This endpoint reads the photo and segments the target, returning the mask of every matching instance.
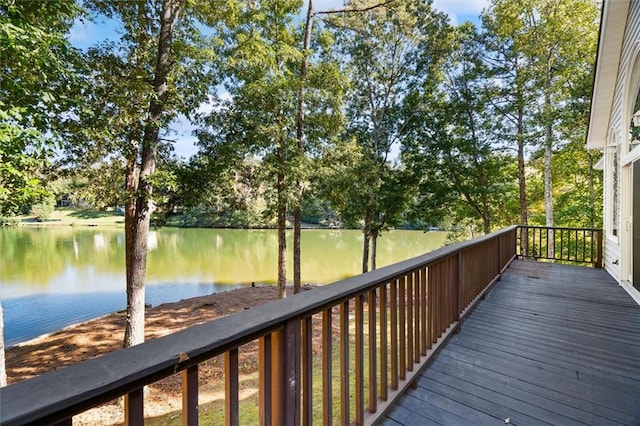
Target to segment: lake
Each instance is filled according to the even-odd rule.
[[[126,308],[125,290],[124,233],[123,229],[62,227],[19,227],[15,228],[0,228],[0,293],[4,311],[5,343],[9,346],[67,326]],[[275,230],[248,230],[164,228],[150,233],[147,272],[146,303],[153,305],[224,291],[254,283],[272,285],[277,281],[277,234]],[[358,274],[361,269],[362,232],[357,230],[311,230],[302,232],[302,283],[326,284]],[[446,233],[396,230],[383,234],[378,241],[378,266],[382,267],[442,247]],[[292,277],[292,232],[289,237],[288,277]]]

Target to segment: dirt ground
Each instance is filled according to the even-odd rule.
[[[6,361],[8,384],[13,383],[55,370],[76,362],[92,358],[121,348],[124,331],[124,312],[119,312],[69,327],[58,332],[43,336],[8,349],[6,353]],[[257,286],[238,289],[161,305],[146,310],[146,340],[154,339],[194,325],[202,323],[274,300],[277,296],[276,288],[272,286]],[[179,376],[172,376],[147,387],[145,395],[145,415],[154,417],[181,409],[181,384]],[[121,424],[123,418],[121,403],[115,402],[93,409],[74,418],[74,424],[101,425]],[[199,365],[199,375],[202,380],[223,378],[223,365],[221,360],[214,359]],[[240,364],[246,374],[256,370],[257,343],[242,348]],[[314,288],[305,285],[304,291]]]

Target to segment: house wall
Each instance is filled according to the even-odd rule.
[[[630,152],[628,146],[630,141],[629,130],[635,100],[640,88],[640,1],[633,0],[630,4],[617,79],[609,124],[609,129],[605,151],[604,174],[604,206],[605,252],[604,250],[605,269],[619,282],[629,279],[631,256],[631,190],[630,167],[634,159],[640,158],[640,148]],[[614,206],[615,168],[618,174],[617,184],[620,203],[617,210]],[[617,235],[614,235],[614,219],[617,215]]]

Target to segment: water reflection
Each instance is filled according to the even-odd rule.
[[[55,328],[124,308],[124,232],[120,229],[99,229],[64,227],[52,228],[24,228],[0,228],[0,292],[5,310],[5,336],[9,339],[16,327],[35,329],[48,322]],[[156,304],[195,296],[254,282],[275,283],[277,278],[277,234],[275,230],[175,229],[167,228],[150,233],[147,275],[147,303]],[[302,280],[306,283],[325,284],[360,273],[362,237],[361,231],[304,230],[302,237]],[[394,231],[383,235],[378,242],[378,266],[382,266],[412,257],[440,247],[444,240],[444,233],[424,233],[417,231]],[[67,313],[67,324],[55,320],[57,312]],[[288,260],[288,275],[292,275],[291,251]],[[20,317],[24,326],[15,325]],[[154,294],[165,295],[156,300]]]

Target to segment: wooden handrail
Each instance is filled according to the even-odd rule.
[[[553,260],[557,261],[592,264],[595,268],[602,268],[603,256],[603,229],[595,228],[528,226],[518,226],[518,257],[523,258]]]
[[[196,424],[197,396],[197,365],[218,355],[226,355],[227,423],[238,424],[238,374],[237,357],[239,346],[258,340],[260,344],[260,382],[259,391],[261,424],[306,424],[310,419],[312,379],[310,344],[310,317],[322,315],[324,391],[343,393],[342,407],[333,407],[331,397],[323,397],[324,424],[332,424],[332,416],[341,415],[341,423],[369,424],[388,409],[446,338],[459,326],[459,322],[516,256],[516,225],[491,234],[438,249],[430,253],[281,300],[271,302],[126,349],[110,353],[0,389],[0,424],[15,425],[30,423],[70,423],[71,416],[125,394],[131,405],[128,421],[132,424],[142,423],[141,390],[144,386],[184,370],[184,424]],[[331,360],[324,359],[333,355],[331,340],[333,331],[331,317],[339,312],[340,337],[338,365],[342,386],[331,386]],[[354,413],[349,408],[349,383],[352,374],[378,389],[365,391],[362,383],[356,383]],[[351,311],[355,314],[358,324],[352,324]],[[351,344],[356,340],[355,351],[350,356]],[[363,328],[363,321],[369,321],[368,327]]]

